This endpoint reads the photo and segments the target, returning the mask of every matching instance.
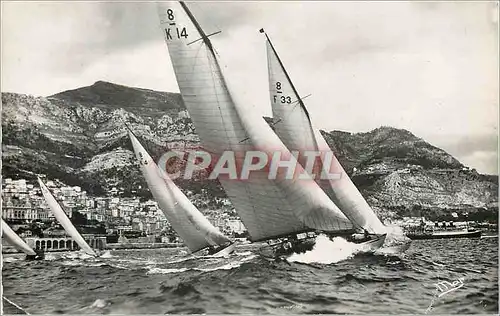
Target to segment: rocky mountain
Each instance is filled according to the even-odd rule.
[[[117,188],[120,195],[150,197],[146,184],[135,162],[131,146],[126,133],[125,123],[131,128],[154,158],[158,159],[165,151],[175,147],[188,148],[198,146],[199,140],[179,94],[134,88],[98,81],[93,85],[59,93],[45,98],[12,93],[2,93],[2,130],[3,134],[2,151],[3,159],[2,172],[4,177],[35,179],[35,174],[43,174],[52,179],[58,179],[69,185],[80,185],[92,195],[106,195],[113,188]],[[336,131],[322,133],[348,173],[372,206],[384,216],[392,217],[410,213],[414,210],[428,209],[436,213],[459,209],[497,207],[498,177],[482,175],[464,166],[449,154],[406,131],[389,127],[382,127],[367,133],[352,133]],[[224,197],[224,193],[217,180],[179,180],[178,184],[184,189],[197,193],[204,189],[208,196]]]
[[[383,209],[390,215],[412,214],[418,215],[426,211],[430,215],[434,213],[440,215],[447,214],[451,210],[459,210],[479,208],[493,209],[497,207],[498,197],[498,177],[480,174],[474,169],[468,168],[446,152],[428,143],[407,131],[390,127],[381,127],[367,133],[350,133],[335,131],[328,133],[322,132],[325,138],[332,149],[338,156],[341,163],[367,199],[370,204]]]

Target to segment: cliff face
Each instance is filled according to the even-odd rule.
[[[381,127],[370,132],[353,134],[335,131],[323,134],[330,146],[337,154],[341,163],[372,206],[384,209],[390,213],[408,213],[415,209],[419,210],[424,209],[436,211],[450,209],[464,209],[488,207],[493,207],[497,206],[498,178],[479,174],[474,170],[466,167],[453,157],[442,150],[433,146],[405,130],[401,130],[389,127]]]
[[[150,196],[145,182],[135,161],[124,123],[131,127],[155,160],[170,147],[193,147],[198,145],[199,140],[179,94],[127,87],[99,81],[91,86],[63,92],[46,98],[10,93],[2,93],[3,165],[3,177],[34,179],[36,174],[45,174],[51,179],[59,179],[69,185],[80,185],[91,194],[105,195],[115,186],[123,196],[131,195]],[[343,166],[371,205],[378,211],[388,216],[418,207],[439,210],[494,206],[497,202],[498,177],[481,175],[467,168],[449,154],[417,137],[408,131],[387,127],[382,127],[367,133],[323,132],[325,138]],[[181,180],[179,185],[196,193],[204,189],[212,196],[224,197],[224,193],[217,181],[204,180],[198,181]]]

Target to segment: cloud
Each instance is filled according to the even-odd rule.
[[[443,149],[452,155],[465,165],[475,168],[481,173],[492,174],[498,174],[498,134],[485,134],[483,135],[468,135],[464,136],[456,135],[436,135],[428,137],[427,140],[431,141],[435,140],[439,143],[439,147]]]

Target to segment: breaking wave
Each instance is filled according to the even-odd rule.
[[[314,263],[327,264],[336,263],[353,257],[358,250],[357,244],[351,243],[340,237],[336,237],[331,241],[326,235],[320,235],[316,237],[316,242],[312,250],[306,252],[301,254],[294,254],[287,259],[289,262],[308,263]]]
[[[21,260],[20,258],[14,257],[6,257],[4,256],[2,260],[4,261],[2,262],[10,263]]]
[[[151,267],[147,273],[148,275],[153,274],[162,274],[179,273],[184,272],[190,270],[187,268],[161,268],[153,267],[152,269]]]
[[[401,227],[397,226],[386,226],[387,234],[383,247],[388,247],[392,246],[399,245],[409,242],[410,240],[404,233],[403,229]]]

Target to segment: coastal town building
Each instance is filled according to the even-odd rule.
[[[85,190],[78,186],[68,186],[48,180],[46,184],[69,218],[77,216],[91,222],[105,224],[107,231],[119,234],[125,231],[139,231],[147,235],[163,236],[165,233],[174,234],[165,216],[158,206],[157,202],[153,200],[140,201],[139,197],[122,197],[118,195],[120,188],[115,188],[109,196],[103,197],[88,196]],[[2,218],[7,221],[11,221],[28,224],[37,221],[49,223],[56,221],[41,193],[40,188],[24,179],[16,180],[5,178],[2,184]],[[220,198],[210,199],[206,191],[202,189],[201,193],[187,192],[188,196],[213,225],[227,235],[244,232],[245,228],[235,213],[228,199]],[[52,236],[58,236],[58,230],[49,229],[43,233]],[[24,236],[28,236],[31,232],[23,232]],[[170,240],[175,239],[175,236],[171,236]]]

